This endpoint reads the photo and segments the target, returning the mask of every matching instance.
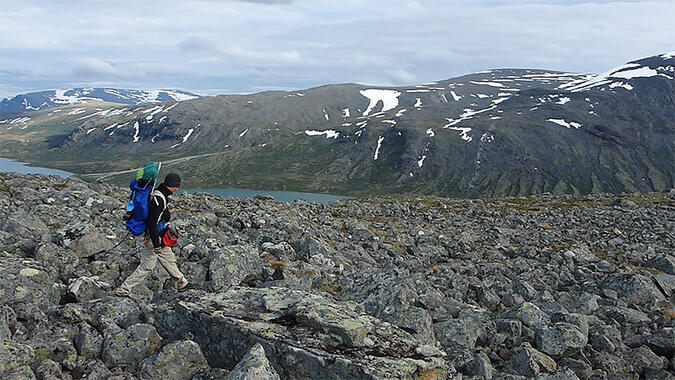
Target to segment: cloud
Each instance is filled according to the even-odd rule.
[[[369,84],[405,85],[448,78],[489,68],[510,67],[539,68],[583,72],[600,72],[633,59],[672,50],[675,42],[672,31],[672,1],[629,1],[477,0],[469,2],[457,0],[204,0],[149,0],[129,6],[129,2],[98,2],[95,8],[80,0],[65,2],[35,0],[30,2],[0,3],[0,13],[7,15],[0,24],[0,72],[27,73],[23,75],[1,75],[0,96],[13,89],[28,91],[57,85],[71,87],[73,83],[111,83],[127,87],[152,88],[228,89],[233,92],[257,91],[263,88],[305,88],[327,83],[358,82]]]
[[[110,62],[104,60],[93,58],[84,58],[79,60],[73,70],[73,74],[80,77],[90,77],[94,78],[103,77],[116,77],[121,75],[121,72]]]

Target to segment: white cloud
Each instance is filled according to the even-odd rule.
[[[672,31],[672,1],[615,2],[611,1],[478,0],[470,2],[455,0],[412,1],[408,0],[305,0],[287,1],[165,0],[98,2],[96,7],[85,1],[58,2],[43,0],[0,4],[3,21],[0,26],[0,72],[24,73],[20,75],[3,75],[0,96],[6,96],[8,91],[25,91],[57,85],[69,86],[74,83],[115,83],[129,87],[223,88],[236,92],[256,91],[262,88],[302,88],[337,82],[400,85],[441,79],[488,68],[507,67],[534,67],[573,71],[600,72],[629,60],[672,50],[675,42]]]

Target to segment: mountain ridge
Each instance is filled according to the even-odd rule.
[[[74,120],[40,110],[37,121],[8,120],[9,128],[48,129],[49,123],[70,123],[70,131],[41,146],[53,160],[66,163],[65,168],[81,173],[133,167],[149,159],[163,160],[207,153],[221,153],[198,160],[186,161],[175,168],[189,174],[194,184],[201,187],[239,187],[351,194],[409,192],[468,197],[552,193],[633,192],[663,191],[673,187],[675,116],[672,55],[664,54],[630,62],[598,75],[527,69],[495,69],[415,86],[381,87],[355,84],[327,85],[299,91],[275,91],[244,95],[223,95],[182,102],[120,108],[103,107],[82,110],[82,115]],[[78,165],[74,157],[93,163],[95,167]],[[26,153],[41,154],[27,144]],[[124,161],[110,162],[111,157],[123,157]],[[12,152],[5,143],[2,153]]]

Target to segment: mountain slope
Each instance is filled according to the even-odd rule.
[[[31,130],[49,131],[55,124],[76,126],[67,137],[27,143],[0,146],[4,154],[21,146],[39,160],[59,161],[59,166],[79,172],[98,172],[132,167],[150,159],[164,160],[208,153],[216,154],[176,164],[194,187],[240,187],[331,192],[351,194],[411,192],[472,197],[552,193],[643,192],[674,188],[675,158],[675,111],[672,55],[666,54],[635,61],[599,75],[516,69],[493,70],[412,87],[380,88],[353,84],[325,86],[298,92],[278,92],[205,98],[184,102],[132,107],[104,106],[85,108],[77,116],[36,111],[34,120],[10,120],[5,124],[23,138]]]
[[[103,88],[76,88],[45,91],[17,95],[11,98],[1,99],[0,104],[0,116],[7,115],[14,115],[67,105],[87,103],[93,101],[99,101],[132,105],[151,103],[197,99],[197,95],[178,90],[138,90]]]

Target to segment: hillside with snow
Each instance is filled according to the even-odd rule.
[[[358,194],[408,192],[471,197],[550,193],[647,192],[674,188],[675,146],[674,54],[670,53],[628,62],[599,75],[528,69],[497,69],[419,85],[390,88],[352,84],[324,86],[300,91],[279,91],[245,95],[226,95],[181,102],[134,105],[75,105],[0,119],[0,147],[5,155],[42,162],[60,162],[60,167],[78,172],[101,172],[125,169],[149,160],[181,159],[175,168],[189,174],[194,187],[237,187]],[[93,163],[83,168],[78,159]],[[113,157],[126,157],[120,164]]]
[[[72,89],[61,89],[37,92],[17,95],[11,98],[5,98],[0,101],[0,118],[4,115],[14,115],[63,106],[96,102],[105,102],[135,105],[190,100],[199,98],[199,96],[191,93],[179,90],[138,90],[103,88],[74,88]]]

